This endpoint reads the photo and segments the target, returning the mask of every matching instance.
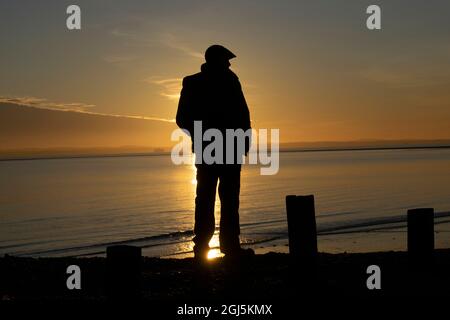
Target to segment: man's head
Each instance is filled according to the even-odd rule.
[[[221,67],[227,67],[227,69],[230,65],[229,59],[230,60],[236,57],[231,51],[224,47],[216,44],[209,47],[205,52],[205,58],[206,62],[210,65]]]

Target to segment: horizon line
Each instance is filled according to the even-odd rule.
[[[42,157],[37,156],[31,157],[24,157],[2,158],[0,154],[0,162],[13,161],[49,160],[73,159],[94,158],[133,157],[167,156],[172,153],[169,151],[153,151],[151,152],[140,152],[101,154],[71,154],[47,156],[43,155]],[[278,153],[313,152],[340,152],[363,151],[399,150],[429,149],[450,149],[450,143],[449,145],[433,146],[410,146],[374,147],[334,148],[312,149],[290,148],[284,149],[280,149]]]

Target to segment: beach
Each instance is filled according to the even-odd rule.
[[[212,259],[204,266],[199,267],[192,258],[178,259],[164,259],[143,257],[142,262],[141,290],[135,301],[162,302],[178,304],[199,302],[224,303],[228,301],[249,302],[272,302],[295,299],[303,294],[324,299],[341,298],[345,296],[365,297],[390,296],[448,296],[450,281],[450,249],[435,250],[434,261],[430,261],[424,266],[417,269],[409,262],[407,252],[387,252],[352,254],[332,254],[320,253],[317,260],[317,272],[302,275],[302,263],[292,264],[289,255],[280,253],[269,253],[255,256],[252,260],[240,263],[228,263],[221,258]],[[2,301],[96,301],[108,301],[108,293],[106,289],[106,258],[25,258],[3,257],[0,261],[1,270],[0,295]],[[66,286],[67,275],[66,270],[69,265],[78,265],[81,270],[81,290],[68,290]],[[381,271],[381,290],[369,290],[365,284],[369,276],[366,269],[371,265],[378,265]],[[309,281],[309,286],[305,286],[305,281]]]
[[[244,167],[241,195],[241,241],[243,247],[255,249],[256,255],[252,260],[236,264],[227,262],[219,250],[219,228],[213,235],[208,263],[201,267],[194,263],[192,248],[193,208],[196,182],[194,166],[173,167],[167,155],[5,161],[0,163],[3,187],[0,256],[0,296],[2,301],[110,302],[113,282],[108,274],[106,251],[108,247],[122,245],[138,247],[142,255],[139,292],[130,293],[119,286],[116,292],[122,299],[176,307],[193,303],[281,302],[294,301],[300,296],[333,300],[348,297],[447,296],[450,285],[450,229],[450,210],[448,199],[450,149],[418,149],[414,150],[385,150],[293,152],[279,154],[283,165],[279,174],[270,178],[270,186],[264,176],[257,175],[258,168]],[[318,250],[317,268],[305,268],[304,261],[293,262],[290,257],[285,198],[289,194],[315,194]],[[407,212],[410,208],[435,207],[434,219],[435,259],[425,259],[425,269],[418,268],[409,260],[407,250]],[[81,274],[81,290],[68,290],[66,282],[70,274],[66,272],[70,265],[79,267]],[[367,268],[375,265],[381,269],[381,290],[369,290],[366,282],[369,276]],[[220,202],[216,201],[216,224],[220,217]]]

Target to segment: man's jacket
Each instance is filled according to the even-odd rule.
[[[193,139],[194,131],[194,121],[202,121],[202,128],[203,132],[211,128],[219,129],[223,135],[225,145],[225,129],[241,129],[245,131],[251,128],[249,110],[238,77],[228,68],[219,70],[212,68],[207,64],[203,64],[200,72],[196,74],[188,76],[183,79],[183,86],[180,97],[176,118],[176,122],[179,127],[188,131]],[[245,144],[245,153],[247,153],[249,148],[249,141],[247,140]],[[202,151],[206,144],[203,143]]]

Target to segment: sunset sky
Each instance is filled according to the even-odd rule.
[[[170,133],[175,127],[174,120],[182,77],[198,72],[203,60],[203,52],[211,44],[218,43],[227,47],[238,56],[232,62],[232,69],[238,74],[247,98],[255,128],[279,128],[281,142],[308,141],[343,141],[365,139],[450,139],[450,1],[444,1],[284,1],[247,0],[243,1],[80,1],[2,1],[0,5],[0,135],[0,148],[146,145],[158,147],[170,145]],[[365,28],[366,9],[372,3],[382,7],[382,30],[370,31]],[[66,30],[66,6],[77,3],[82,9],[82,31]]]

